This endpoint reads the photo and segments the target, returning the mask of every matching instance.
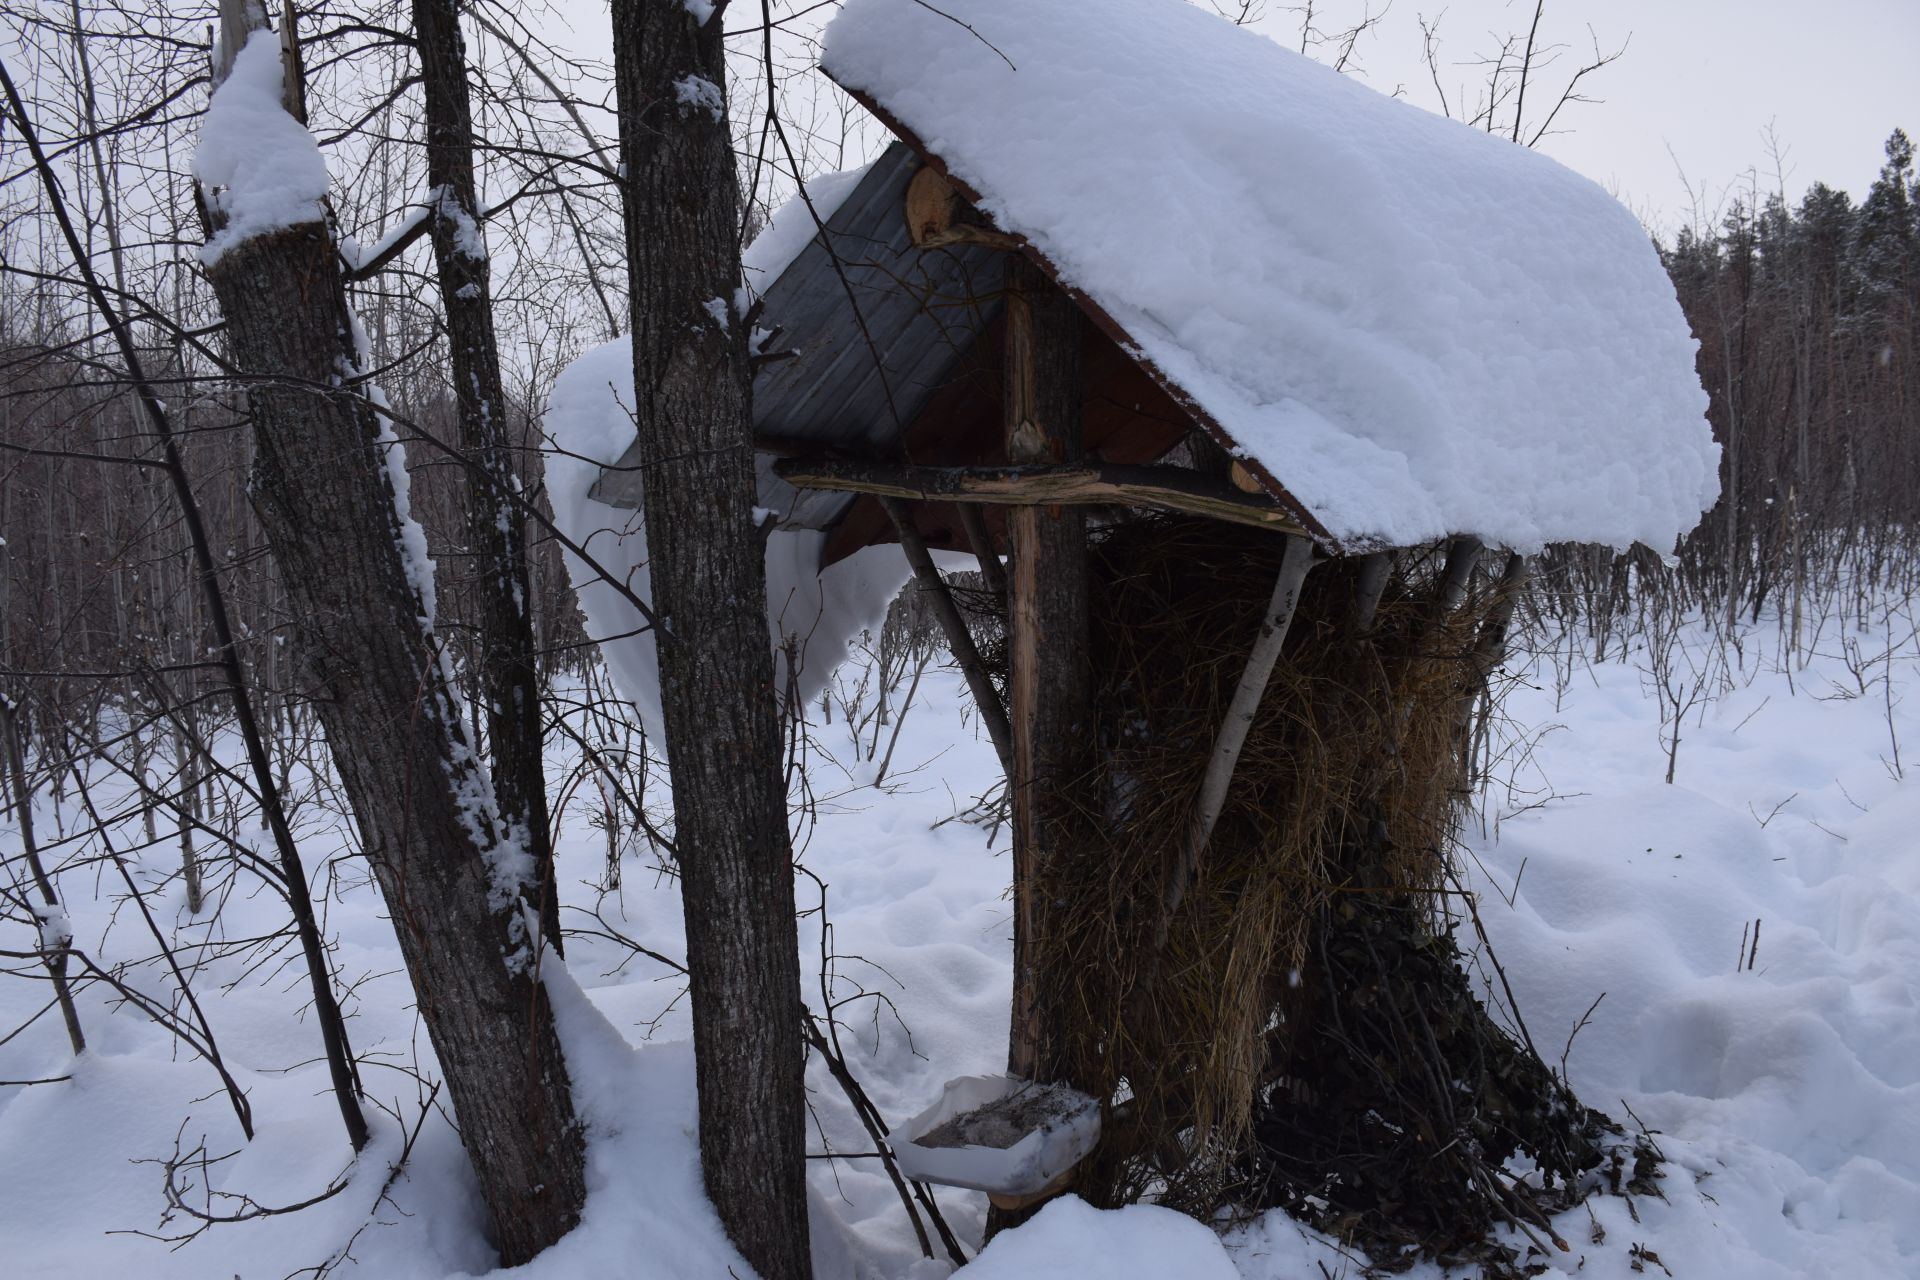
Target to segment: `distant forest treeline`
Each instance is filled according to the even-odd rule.
[[[1721,502],[1682,544],[1674,573],[1691,604],[1755,618],[1769,606],[1806,611],[1808,596],[1907,580],[1920,530],[1920,196],[1912,140],[1896,129],[1885,144],[1886,163],[1863,201],[1816,181],[1795,206],[1780,195],[1734,197],[1714,227],[1688,226],[1659,248],[1700,348],[1697,362],[1715,435],[1723,447]],[[1654,558],[1569,549],[1549,557],[1549,580],[1592,622],[1630,608],[1633,568],[1660,573]]]
[[[1920,556],[1920,195],[1911,140],[1896,130],[1886,144],[1887,163],[1863,201],[1818,182],[1794,205],[1779,196],[1735,198],[1713,226],[1689,227],[1658,246],[1696,337],[1713,430],[1723,445],[1723,498],[1667,566],[1648,548],[1623,557],[1597,548],[1557,548],[1541,560],[1538,616],[1621,638],[1656,580],[1685,605],[1732,618],[1831,610],[1842,592],[1863,603],[1870,585],[1905,585]],[[138,463],[152,448],[134,402],[111,364],[98,361],[91,332],[41,279],[13,270],[0,277],[0,615],[0,675],[31,679],[72,672],[55,699],[159,697],[161,684],[192,698],[208,642],[176,512],[159,474]],[[235,395],[216,382],[200,336],[160,329],[153,357],[187,426],[187,453],[249,651],[248,667],[267,687],[293,693],[275,637],[285,617],[244,495],[250,448]],[[381,376],[402,415],[443,440],[454,415],[430,315],[377,295],[366,300],[378,348],[399,355]],[[457,467],[415,445],[415,509],[453,586],[443,592],[451,634],[464,641],[467,610],[456,580],[466,572]],[[535,626],[551,667],[580,660],[582,635],[556,552],[542,546],[534,560]],[[538,483],[534,411],[569,345],[554,327],[516,395],[525,480]]]

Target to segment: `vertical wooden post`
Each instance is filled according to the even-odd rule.
[[[1057,1078],[1056,1011],[1048,1007],[1037,976],[1036,945],[1047,929],[1046,908],[1034,889],[1048,856],[1048,838],[1064,816],[1062,788],[1077,770],[1090,704],[1088,573],[1084,513],[1075,506],[1013,508],[1007,517],[1012,563],[1009,579],[1010,711],[1013,738],[1012,803],[1014,918],[1014,982],[1009,1071],[1019,1077],[1046,1080]],[[1080,313],[1076,304],[1024,256],[1009,255],[1005,317],[1004,410],[1009,463],[1069,463],[1081,457]]]

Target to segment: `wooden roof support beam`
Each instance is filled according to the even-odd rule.
[[[774,472],[794,487],[883,495],[897,498],[1017,506],[1115,505],[1153,507],[1301,536],[1306,534],[1288,512],[1267,498],[1243,493],[1191,471],[1176,467],[1106,464],[987,467],[929,467],[900,464],[793,458],[775,461]]]
[[[1007,628],[1008,705],[1013,734],[1013,770],[1009,778],[1014,966],[1008,1068],[1011,1075],[1045,1084],[1064,1079],[1066,1035],[1075,1015],[1070,987],[1042,980],[1047,938],[1053,936],[1055,903],[1042,889],[1064,841],[1095,838],[1083,811],[1070,800],[1072,779],[1082,776],[1091,758],[1090,574],[1084,511],[1078,504],[1042,499],[1011,506],[1006,523],[1011,556]],[[1042,475],[1059,467],[1085,471],[1082,386],[1082,316],[1070,297],[1027,260],[1015,254],[1008,259],[1003,337],[1001,424],[1007,460]],[[988,1216],[987,1235],[1021,1221],[1028,1211],[996,1210]]]

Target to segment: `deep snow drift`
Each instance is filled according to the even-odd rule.
[[[1671,1162],[1663,1200],[1599,1198],[1555,1224],[1575,1249],[1548,1262],[1579,1275],[1630,1280],[1638,1247],[1687,1280],[1900,1277],[1920,1271],[1920,790],[1891,776],[1892,736],[1920,743],[1920,715],[1903,697],[1920,678],[1909,622],[1896,617],[1892,635],[1826,635],[1808,669],[1784,673],[1770,655],[1771,632],[1749,636],[1734,690],[1687,720],[1674,785],[1665,786],[1659,715],[1645,688],[1646,651],[1557,674],[1544,660],[1506,706],[1527,732],[1503,757],[1467,862],[1484,916],[1535,1041],[1551,1060],[1602,991],[1567,1060],[1583,1100],[1652,1127]],[[221,1046],[253,1100],[260,1136],[244,1145],[208,1070],[134,1012],[89,991],[81,1007],[94,1048],[72,1063],[55,1015],[0,1048],[0,1080],[72,1075],[65,1083],[0,1089],[0,1228],[13,1274],[82,1280],[108,1275],[276,1280],[353,1247],[339,1275],[430,1279],[487,1269],[470,1173],[445,1118],[429,1116],[405,1172],[380,1202],[389,1165],[419,1114],[420,1089],[395,1067],[431,1064],[384,911],[338,818],[309,790],[296,813],[317,883],[333,885],[326,913],[372,1095],[399,1117],[376,1116],[376,1143],[339,1196],[300,1213],[214,1229],[178,1252],[124,1230],[155,1230],[163,1207],[156,1165],[176,1144],[242,1153],[211,1171],[215,1186],[275,1206],[318,1193],[348,1164],[297,974],[234,955],[196,980]],[[826,901],[835,961],[822,981],[819,917],[802,921],[809,1002],[838,1001],[850,1060],[889,1124],[930,1106],[948,1077],[998,1071],[1005,1051],[1009,973],[1006,844],[949,817],[992,777],[992,750],[974,737],[959,680],[939,672],[922,683],[885,790],[872,789],[841,714],[815,731],[818,819],[803,835],[803,908]],[[687,1016],[675,974],[602,935],[573,937],[557,998],[577,1088],[593,1126],[588,1217],[572,1237],[516,1274],[540,1280],[747,1275],[699,1192]],[[1224,1235],[1151,1206],[1103,1215],[1067,1199],[995,1243],[964,1275],[992,1278],[1226,1276],[1263,1280],[1356,1273],[1356,1264],[1278,1215]],[[873,1160],[814,1161],[815,1236],[822,1280],[939,1277],[949,1264],[921,1260],[899,1204]],[[627,851],[624,888],[599,904],[616,930],[671,958],[681,953],[680,903],[643,851]],[[239,938],[280,925],[284,911],[240,877],[217,925],[185,916],[178,881],[154,895],[155,912],[178,939]],[[150,950],[125,916],[103,946],[113,884],[87,868],[61,878],[78,944],[109,960]],[[582,784],[564,811],[561,881],[570,907],[593,907],[606,849]],[[812,1150],[872,1150],[839,1092],[814,1064]],[[137,818],[121,824],[119,847],[143,885],[176,870],[168,843],[142,849]],[[46,999],[39,983],[0,981],[0,1020],[13,1027]],[[939,1201],[971,1249],[983,1216],[982,1196],[942,1190]],[[170,984],[149,965],[134,980],[163,1000]],[[125,789],[102,775],[98,799],[125,799]],[[42,792],[40,828],[56,832],[55,809]],[[1879,678],[1892,673],[1891,723]],[[556,786],[575,762],[555,757]]]
[[[558,528],[593,559],[591,564],[569,549],[563,556],[589,631],[654,738],[661,737],[656,647],[649,624],[628,593],[652,605],[644,514],[597,500],[592,494],[605,469],[617,465],[635,440],[634,387],[630,339],[620,338],[590,350],[569,364],[556,379],[543,420],[547,492]],[[776,687],[785,688],[791,675],[801,701],[810,700],[846,655],[848,641],[875,624],[910,571],[896,546],[867,547],[820,572],[820,555],[827,533],[777,527],[778,511],[760,515],[775,526],[765,538],[769,637],[776,659]],[[715,323],[731,323],[747,309],[746,299],[770,285],[816,233],[863,177],[862,168],[820,177],[805,184],[805,197],[786,202],[743,254],[744,287],[731,304],[715,299]]]
[[[1597,185],[1541,155],[1388,97],[1183,0],[956,0],[850,0],[829,27],[822,66],[841,84],[868,95],[944,160],[1003,228],[1020,233],[1131,334],[1144,354],[1198,401],[1339,538],[1410,545],[1461,532],[1529,551],[1548,541],[1643,542],[1665,553],[1714,501],[1718,452],[1706,425],[1692,339],[1659,258],[1633,216]]]

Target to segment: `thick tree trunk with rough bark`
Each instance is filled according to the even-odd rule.
[[[1035,949],[1047,926],[1045,905],[1033,888],[1047,853],[1048,831],[1073,811],[1062,792],[1080,770],[1090,700],[1088,574],[1085,520],[1082,508],[1023,506],[1010,509],[1009,698],[1014,744],[1014,769],[1011,777],[1014,911],[1014,988],[1009,1068],[1017,1076],[1050,1081],[1059,1077],[1049,1034],[1063,1015],[1045,1007],[1035,976]],[[1081,457],[1080,311],[1070,298],[1024,257],[1009,254],[1004,397],[1008,461],[1014,465],[1076,463]]]
[[[725,64],[719,13],[702,24],[681,0],[614,0],[613,31],[629,262],[638,436],[659,651],[661,699],[674,798],[677,852],[685,910],[705,1184],[730,1237],[765,1280],[796,1280],[810,1275],[805,1185],[803,1056],[794,888],[771,653],[768,640],[762,534],[756,529],[748,343],[735,301],[740,286],[737,193],[725,104]]]
[[[468,486],[466,517],[471,576],[480,604],[481,670],[492,775],[502,824],[533,853],[542,871],[539,904],[544,935],[558,953],[561,947],[544,776],[542,713],[530,606],[524,521],[514,500],[515,479],[507,409],[491,306],[488,257],[480,224],[473,162],[473,135],[464,44],[455,0],[414,0],[415,40],[420,59],[427,130],[426,151],[430,225],[447,326],[451,379],[457,403]]]
[[[370,403],[342,380],[357,367],[339,260],[326,226],[310,223],[253,238],[227,250],[208,271],[227,323],[233,363],[246,375],[257,450],[252,496],[290,605],[294,651],[392,917],[421,1011],[493,1220],[501,1259],[510,1265],[529,1259],[576,1224],[584,1199],[584,1145],[555,1028],[533,961],[536,948],[511,876],[533,870],[524,849],[502,839],[485,772],[467,739],[460,704],[401,548],[400,524],[380,424]]]

